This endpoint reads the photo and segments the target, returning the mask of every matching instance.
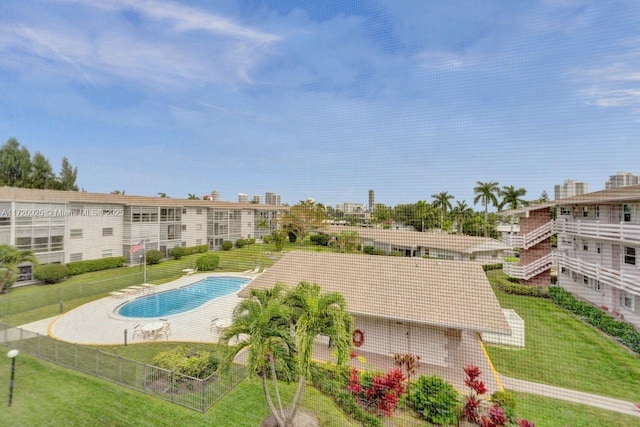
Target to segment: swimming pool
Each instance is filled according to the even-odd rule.
[[[224,276],[212,276],[193,284],[176,289],[135,299],[123,305],[117,310],[117,314],[127,317],[144,318],[151,318],[164,317],[192,310],[213,299],[230,294],[239,290],[249,279],[240,277]]]

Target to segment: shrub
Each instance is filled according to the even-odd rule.
[[[401,252],[402,251],[397,250],[393,250],[389,252],[389,256],[398,256],[400,257],[405,255]]]
[[[370,245],[365,245],[363,248],[363,252],[366,254],[373,255],[374,253],[375,247]]]
[[[178,260],[185,256],[186,252],[186,248],[178,246],[171,248],[171,255],[174,259]]]
[[[103,258],[91,260],[70,262],[66,265],[69,270],[69,275],[71,276],[88,272],[99,271],[114,268],[123,267],[126,261],[125,257],[106,257],[108,258]]]
[[[310,240],[313,244],[321,246],[328,246],[330,240],[330,236],[326,234],[316,234],[310,236]]]
[[[250,245],[254,244],[256,243],[256,239],[254,238],[248,238],[250,239],[246,239],[247,244]]]
[[[455,424],[457,419],[458,394],[454,387],[439,377],[435,375],[430,377],[420,376],[418,380],[410,385],[409,402],[412,408],[429,422],[439,425],[446,425]]]
[[[232,249],[233,247],[233,242],[226,240],[225,239],[222,243],[222,248],[224,251],[228,251]]]
[[[183,346],[179,346],[172,349],[157,354],[153,360],[153,364],[161,368],[173,371],[185,375],[197,378],[205,378],[215,372],[219,364],[219,360],[214,353],[203,351],[193,351]]]
[[[292,231],[289,231],[288,234],[288,238],[290,243],[295,243],[297,239],[297,235]]]
[[[500,391],[497,391],[492,394],[490,400],[492,404],[497,406],[503,409],[508,420],[513,423],[516,421],[515,409],[516,403],[514,395],[508,391],[504,390]]]
[[[496,264],[491,264],[483,265],[483,270],[486,271],[502,269],[503,268],[503,264],[501,263],[494,263]]]
[[[163,254],[161,251],[157,250],[150,250],[146,252],[146,261],[147,265],[151,265],[158,264],[161,260],[163,258]]]
[[[369,411],[377,415],[387,416],[391,416],[397,405],[399,398],[404,392],[406,378],[400,368],[391,368],[385,375],[379,374],[364,373],[360,376],[357,369],[353,368],[349,380],[348,389]]]
[[[67,266],[63,264],[47,264],[36,267],[34,271],[34,278],[43,282],[47,284],[51,284],[56,283],[64,279],[69,276],[69,270]]]
[[[548,288],[546,287],[527,285],[522,285],[518,283],[514,283],[509,280],[496,280],[495,283],[497,288],[502,291],[509,294],[547,298],[549,297]]]
[[[247,241],[244,239],[238,239],[235,244],[235,245],[237,248],[241,248],[247,245]]]
[[[219,256],[213,253],[209,253],[199,257],[196,261],[196,268],[200,271],[209,271],[214,270],[218,267],[219,263]]]
[[[267,235],[263,235],[265,236],[262,236],[262,239],[263,243],[268,244],[271,242],[271,236]]]

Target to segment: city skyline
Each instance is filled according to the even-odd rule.
[[[77,184],[90,192],[108,193],[119,188],[132,195],[156,196],[159,192],[178,198],[219,191],[223,200],[235,201],[239,192],[251,195],[279,194],[287,205],[311,198],[326,205],[350,202],[367,204],[367,191],[374,188],[376,202],[391,205],[433,200],[430,195],[445,191],[472,206],[477,180],[527,188],[526,200],[537,199],[544,190],[552,198],[555,185],[570,179],[588,183],[590,192],[602,189],[610,176],[621,170],[637,174],[640,122],[639,56],[640,18],[636,4],[626,2],[546,1],[517,4],[497,2],[442,4],[428,2],[343,4],[302,1],[201,3],[160,1],[147,2],[54,0],[3,4],[0,19],[0,143],[14,136],[20,144],[49,158],[56,172],[63,155],[79,170]]]

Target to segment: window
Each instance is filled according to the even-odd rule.
[[[182,214],[186,214],[187,213],[187,209],[185,208],[182,209]]]
[[[82,238],[83,236],[83,229],[71,229],[70,232],[70,237],[73,238]]]
[[[626,222],[630,222],[631,220],[631,207],[632,206],[624,204],[626,205],[623,205],[623,221]]]
[[[635,299],[634,295],[629,293],[625,291],[621,291],[621,302],[624,306],[625,307],[633,311],[635,307]]]
[[[588,216],[589,211],[587,206],[583,206],[582,211],[582,217],[587,218],[585,217],[589,217]]]
[[[601,244],[602,243],[597,243],[596,246],[596,251],[599,255],[600,254],[602,249]]]
[[[197,224],[196,226],[196,230],[200,231],[202,228],[202,224]]]
[[[104,249],[106,250],[102,250],[102,258],[111,257],[113,256],[113,250],[111,249]]]
[[[202,245],[202,239],[197,239],[196,241],[196,245]]]
[[[585,239],[584,241],[583,239],[582,244],[583,251],[588,251],[588,243]]]
[[[635,247],[625,247],[624,250],[624,260],[625,264],[634,265],[636,265],[636,251]]]
[[[196,214],[200,215],[201,213],[202,215],[202,208],[197,208],[196,210]]]
[[[109,228],[103,228],[102,231],[102,236],[104,237],[109,236],[113,236],[113,228],[111,227],[107,227]]]
[[[187,225],[186,224],[182,224],[181,230],[184,231],[188,230],[187,229]]]
[[[600,208],[599,206],[595,206],[595,217],[598,218],[600,217]]]
[[[74,253],[69,255],[69,260],[70,262],[77,261],[81,261],[83,258],[83,254],[81,253]]]

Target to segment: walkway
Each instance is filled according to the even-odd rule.
[[[608,397],[542,384],[512,378],[500,375],[501,381],[505,389],[533,394],[599,408],[633,416],[640,417],[640,412],[633,403]]]

